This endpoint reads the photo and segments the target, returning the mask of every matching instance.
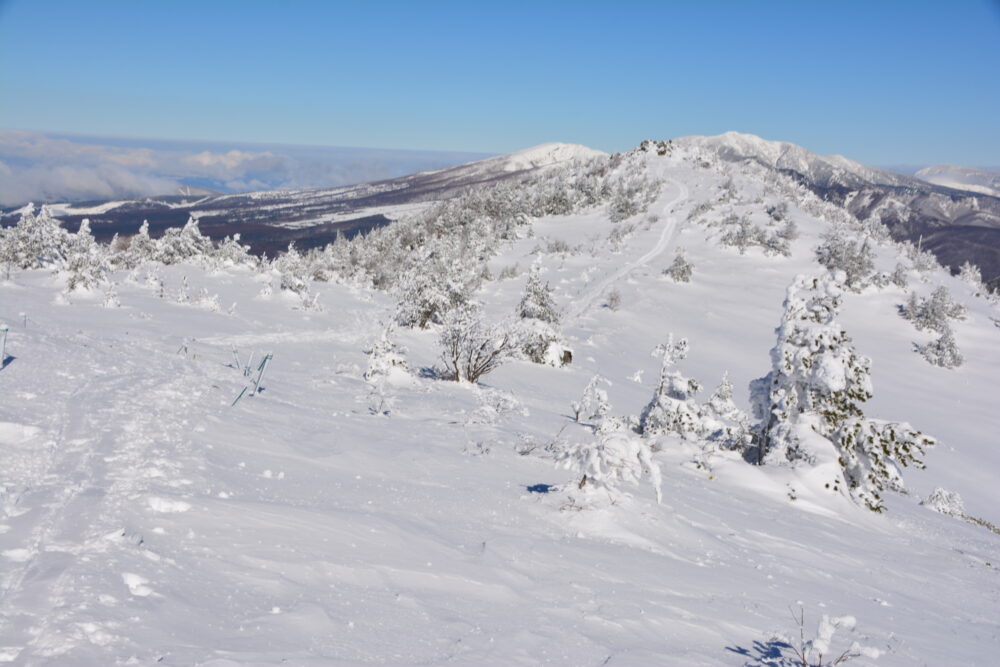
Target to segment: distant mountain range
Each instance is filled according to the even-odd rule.
[[[320,189],[268,190],[240,194],[206,195],[194,190],[185,195],[124,201],[61,204],[52,208],[69,229],[75,229],[83,218],[90,218],[95,236],[105,241],[115,234],[132,234],[147,219],[154,237],[167,228],[183,224],[191,215],[199,220],[203,232],[217,239],[237,232],[257,253],[275,254],[294,241],[299,248],[319,247],[334,240],[338,234],[354,235],[385,224],[429,203],[454,197],[470,186],[519,178],[550,165],[602,155],[599,151],[577,145],[553,143],[454,167],[343,187]],[[1000,175],[986,170],[942,165],[922,170],[914,177],[867,166],[838,155],[822,156],[791,143],[766,140],[753,135],[731,132],[716,136],[693,136],[676,139],[675,143],[715,153],[723,160],[734,162],[750,161],[790,176],[822,198],[840,206],[861,220],[877,216],[895,239],[907,239],[934,253],[941,262],[955,269],[968,260],[981,268],[985,282],[1000,289]],[[10,225],[16,220],[10,208],[0,222]]]

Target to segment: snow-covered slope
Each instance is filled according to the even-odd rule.
[[[755,135],[736,132],[728,132],[715,136],[696,136],[682,137],[674,140],[678,145],[696,147],[712,151],[729,160],[752,159],[766,166],[781,170],[790,170],[803,175],[823,187],[842,185],[854,187],[860,184],[872,184],[902,186],[912,185],[913,179],[888,171],[867,166],[839,155],[821,156],[795,144],[787,142],[765,140]]]
[[[209,271],[187,263],[114,275],[120,307],[104,308],[102,295],[64,294],[65,279],[43,270],[17,272],[0,286],[0,320],[10,326],[0,382],[0,659],[24,665],[277,665],[436,664],[485,665],[790,665],[800,631],[789,610],[803,609],[808,639],[823,615],[856,617],[855,631],[838,630],[829,652],[836,656],[854,641],[883,653],[853,665],[991,665],[1000,648],[1000,535],[919,504],[937,485],[962,494],[968,515],[999,524],[1000,401],[995,390],[1000,356],[998,308],[940,269],[919,271],[889,243],[877,246],[876,269],[889,272],[901,261],[910,289],[922,295],[943,284],[968,311],[953,327],[966,364],[954,370],[930,366],[912,347],[930,339],[896,313],[908,290],[890,284],[847,295],[839,319],[861,353],[873,358],[874,397],[864,407],[870,416],[907,421],[940,439],[926,456],[927,470],[905,470],[909,495],[890,494],[886,514],[875,515],[811,479],[809,468],[750,466],[735,452],[705,450],[703,443],[668,437],[654,457],[663,472],[661,505],[646,480],[609,502],[585,509],[571,500],[581,476],[553,461],[564,446],[593,440],[592,428],[573,421],[571,407],[594,374],[604,375],[613,415],[638,415],[660,379],[655,349],[673,334],[690,340],[690,355],[678,367],[710,391],[727,372],[739,407],[748,408],[747,384],[767,372],[786,289],[796,274],[821,272],[812,251],[838,214],[800,188],[766,179],[747,166],[709,160],[692,146],[629,154],[663,185],[647,211],[614,224],[603,207],[543,218],[489,261],[492,276],[475,295],[492,321],[513,314],[532,264],[551,287],[575,358],[563,369],[512,360],[474,386],[439,380],[428,369],[440,360],[436,330],[396,332],[411,371],[377,392],[363,377],[370,347],[394,312],[394,297],[353,284],[313,283],[324,311],[303,310],[298,296],[262,288],[277,277],[240,268]],[[781,200],[799,229],[786,257],[719,244],[732,215],[769,230]],[[260,394],[236,400],[248,380],[236,365],[273,353]],[[682,247],[694,270],[691,283],[674,282],[662,274]]]
[[[943,164],[929,167],[922,169],[915,174],[917,178],[936,185],[983,194],[1000,197],[1000,173],[979,168]]]

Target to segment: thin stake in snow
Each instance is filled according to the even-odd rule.
[[[261,384],[268,362],[272,359],[273,355],[271,354],[266,354],[261,361],[258,367],[258,375],[256,381],[254,381],[254,388],[250,395],[252,396],[259,393]]]
[[[0,324],[0,370],[4,367],[7,356],[6,353],[6,344],[9,328],[4,324]]]
[[[234,345],[232,348],[232,352],[235,362],[235,368],[240,371],[243,367],[242,363],[241,363],[237,349]]]
[[[234,400],[231,405],[231,407],[234,407],[239,400],[243,397],[246,392],[248,388],[248,386],[244,386],[242,390]]]

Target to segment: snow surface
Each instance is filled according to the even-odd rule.
[[[910,284],[924,295],[943,282],[970,313],[953,327],[967,363],[956,371],[932,367],[911,346],[928,338],[895,314],[906,293],[896,287],[847,296],[840,320],[862,354],[873,357],[874,398],[865,406],[869,417],[906,420],[941,440],[926,456],[927,470],[903,473],[912,494],[889,496],[887,514],[876,515],[812,482],[809,469],[749,466],[733,453],[714,454],[707,469],[693,464],[691,444],[673,440],[655,455],[663,475],[661,506],[647,483],[604,509],[573,510],[557,487],[577,480],[544,453],[547,443],[592,438],[589,428],[571,421],[570,407],[595,373],[608,378],[613,414],[637,414],[652,396],[660,362],[650,353],[672,333],[690,339],[690,354],[679,368],[710,390],[728,370],[740,407],[748,407],[747,383],[767,372],[785,290],[795,274],[818,271],[812,252],[827,224],[791,206],[801,234],[788,258],[723,248],[689,215],[700,203],[719,200],[721,185],[731,177],[744,208],[759,217],[775,195],[751,174],[730,163],[703,168],[682,149],[667,156],[644,155],[664,190],[620,247],[606,238],[616,226],[602,210],[545,218],[490,263],[494,273],[517,263],[518,278],[487,282],[479,295],[493,319],[512,313],[534,260],[555,292],[575,361],[565,369],[512,361],[473,386],[437,380],[418,371],[437,362],[436,332],[399,331],[414,381],[392,385],[390,416],[371,414],[364,348],[378,338],[392,313],[392,297],[348,285],[316,284],[324,312],[300,310],[290,295],[260,296],[261,278],[243,268],[211,273],[187,264],[160,269],[168,298],[119,274],[120,308],[102,308],[100,295],[62,295],[64,280],[46,271],[21,272],[0,285],[0,319],[12,324],[0,380],[0,661],[29,665],[353,665],[357,664],[564,665],[789,665],[799,631],[791,610],[805,612],[806,635],[841,652],[854,641],[885,653],[851,663],[887,665],[992,665],[1000,648],[1000,535],[919,504],[936,486],[960,493],[968,514],[1000,524],[1000,396],[995,389],[1000,365],[996,308],[942,271]],[[232,347],[242,356],[274,353],[262,393],[231,405],[247,381],[233,362]],[[220,312],[171,300],[186,276],[191,288],[219,295]],[[681,246],[695,269],[691,283],[675,283],[661,275]],[[856,618],[855,630],[829,634],[829,623]],[[564,240],[571,252],[539,252],[550,240]],[[891,270],[898,258],[882,247],[878,267]],[[611,288],[622,296],[617,312],[603,306]],[[736,204],[723,204],[705,215],[721,217]]]

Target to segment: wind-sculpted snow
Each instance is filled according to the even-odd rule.
[[[27,665],[627,664],[793,665],[795,650],[836,656],[858,642],[857,665],[990,665],[997,653],[998,490],[1000,411],[996,391],[1000,313],[972,278],[954,278],[921,252],[895,242],[789,180],[666,142],[622,155],[607,173],[560,165],[520,193],[474,191],[442,219],[421,218],[392,237],[404,248],[380,264],[384,285],[369,272],[306,272],[389,246],[345,242],[314,263],[266,265],[202,245],[194,224],[162,253],[153,239],[138,241],[134,265],[103,265],[96,286],[71,289],[63,255],[0,274],[0,320],[9,330],[0,386],[0,660]],[[843,291],[837,320],[857,353],[871,360],[866,417],[906,420],[939,442],[925,453],[926,470],[903,469],[906,493],[884,492],[885,513],[873,514],[846,490],[826,488],[836,460],[748,464],[743,437],[711,439],[708,418],[737,430],[750,407],[748,384],[771,371],[783,301],[795,275],[824,276],[816,251],[833,229],[870,245],[872,266],[859,271],[858,291]],[[390,264],[431,275],[460,252],[469,252],[479,278],[466,295],[487,324],[527,316],[557,328],[573,359],[563,367],[510,358],[475,384],[441,378],[441,325],[391,328],[399,303]],[[898,316],[902,304],[931,304],[940,285],[964,312],[948,324],[965,360],[957,369],[932,365],[913,349],[938,335]],[[786,254],[722,243],[726,219],[735,214],[759,229],[782,229],[775,212],[796,223]],[[91,248],[41,226],[33,248]],[[631,189],[646,205],[623,219],[614,195]],[[690,269],[687,283],[662,275],[681,249]],[[503,206],[544,202],[504,227]],[[611,192],[584,204],[590,173]],[[813,430],[805,450],[830,453],[830,439]],[[545,294],[524,307],[529,280]],[[620,296],[617,310],[601,306],[612,289]],[[698,427],[681,433],[673,414]],[[649,434],[635,430],[646,410]]]

